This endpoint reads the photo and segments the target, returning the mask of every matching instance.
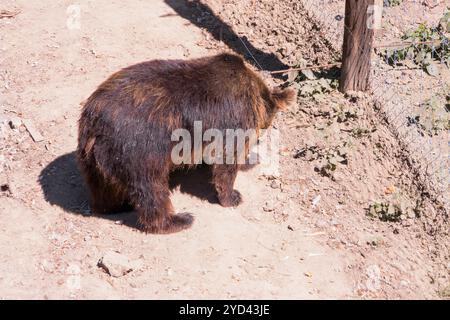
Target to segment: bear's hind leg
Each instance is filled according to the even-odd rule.
[[[134,210],[127,200],[126,192],[104,178],[99,172],[91,172],[87,177],[86,181],[90,191],[90,206],[93,213],[99,214],[114,213],[125,212]]]
[[[172,233],[186,229],[192,225],[194,218],[190,213],[185,213],[175,214],[169,197],[170,193],[168,183],[163,183],[160,181],[165,181],[169,179],[153,179],[153,182],[141,183],[141,187],[136,188],[132,191],[130,196],[133,204],[138,213],[138,221],[144,231],[150,233],[165,234]]]

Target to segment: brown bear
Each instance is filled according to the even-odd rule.
[[[79,131],[77,159],[91,194],[91,210],[95,213],[119,212],[133,208],[138,212],[138,222],[144,231],[154,233],[171,233],[187,228],[193,223],[193,216],[188,213],[175,214],[170,200],[169,175],[173,170],[190,164],[175,164],[171,158],[171,151],[175,144],[171,137],[173,131],[182,127],[193,134],[194,121],[202,121],[202,131],[212,128],[220,130],[231,129],[260,129],[269,127],[276,112],[295,102],[296,94],[294,90],[277,88],[270,90],[259,76],[247,66],[242,57],[234,54],[223,53],[218,55],[188,60],[155,60],[141,63],[125,68],[109,77],[85,102],[79,122]],[[236,162],[229,164],[210,164],[212,181],[220,204],[224,206],[237,206],[241,201],[241,195],[233,187],[240,164]]]

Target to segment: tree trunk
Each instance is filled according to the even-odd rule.
[[[345,11],[345,26],[342,59],[341,75],[339,89],[342,93],[349,90],[358,91],[365,91],[369,89],[370,61],[374,36],[374,30],[379,28],[379,22],[381,15],[382,6],[374,6],[375,3],[380,3],[376,0],[346,0]]]

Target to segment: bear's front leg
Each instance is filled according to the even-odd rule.
[[[219,202],[222,206],[227,207],[235,207],[242,203],[242,197],[239,191],[233,189],[234,183],[237,175],[238,169],[238,165],[235,164],[231,165],[222,164],[218,165],[212,165],[212,182],[215,188]]]

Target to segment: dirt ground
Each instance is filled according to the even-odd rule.
[[[255,64],[248,50],[265,70],[282,69],[294,64],[301,57],[313,64],[333,62],[338,54],[302,1],[206,1],[198,2],[177,0],[91,1],[54,1],[23,1],[1,0],[0,9],[21,10],[15,17],[0,20],[0,298],[25,299],[160,299],[187,298],[292,299],[447,298],[450,283],[449,231],[448,208],[429,194],[408,161],[408,154],[385,115],[368,95],[343,95],[334,90],[327,92],[321,101],[301,96],[296,107],[279,116],[273,127],[281,136],[280,175],[268,176],[258,168],[239,173],[235,188],[243,194],[244,203],[233,210],[219,206],[208,183],[208,174],[202,169],[174,176],[172,201],[177,211],[189,211],[196,215],[192,229],[169,235],[144,234],[135,227],[135,213],[99,216],[90,214],[87,194],[74,159],[80,105],[107,76],[121,68],[137,62],[159,58],[192,58],[227,50],[237,51]],[[378,199],[390,199],[393,190],[400,190],[409,203],[419,203],[415,214],[404,216],[396,223],[367,217],[368,205]],[[131,271],[117,278],[98,267],[98,260],[118,251]],[[320,160],[326,152],[342,149],[346,145],[346,164],[339,165],[331,177],[320,173]],[[33,141],[31,123],[42,136],[42,141]],[[266,76],[271,85],[282,83],[281,79]],[[369,134],[354,134],[367,127]]]

